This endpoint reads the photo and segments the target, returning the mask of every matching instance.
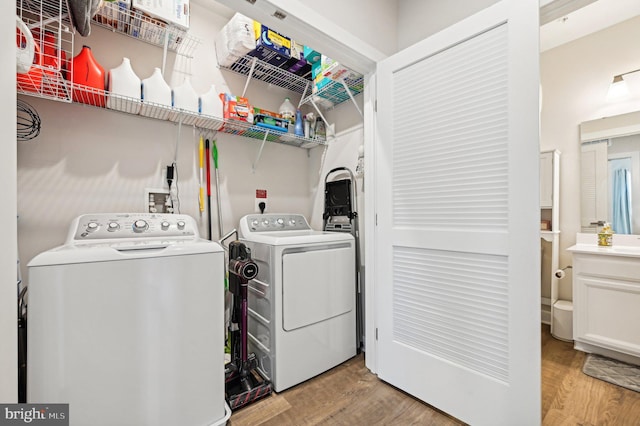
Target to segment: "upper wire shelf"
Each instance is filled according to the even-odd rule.
[[[117,95],[101,90],[74,84],[69,80],[72,74],[72,55],[74,51],[74,33],[69,19],[66,0],[16,0],[17,16],[22,19],[33,34],[35,44],[39,47],[40,55],[27,74],[17,74],[16,93],[59,101],[86,104],[94,107],[147,117],[158,120],[170,121],[195,126],[201,129],[214,131],[293,146],[306,149],[327,144],[326,139],[311,139],[259,127],[249,123],[205,115]],[[106,3],[93,19],[93,23],[158,46],[164,46],[166,40],[167,48],[188,57],[201,41],[180,28],[161,22],[127,9],[120,9],[117,3]],[[255,76],[261,75],[264,81],[304,94],[310,88],[310,82],[269,64],[262,62],[255,67]],[[249,69],[235,72],[248,73]]]
[[[312,101],[321,106],[328,108],[335,106],[359,94],[363,91],[363,77],[361,76],[355,79],[344,79],[345,84],[337,80],[329,83],[316,93],[312,93],[312,81],[292,73],[286,70],[265,62],[253,56],[246,55],[239,58],[229,66],[219,66],[223,69],[292,91],[303,96],[301,104],[306,104]]]
[[[16,5],[16,16],[25,23],[34,40],[35,50],[33,63],[28,73],[17,74],[17,92],[34,96],[69,102],[71,101],[69,85],[65,78],[69,78],[71,71],[71,63],[70,59],[74,50],[74,36],[68,16],[68,12],[66,0],[17,0]],[[26,43],[26,36],[19,32],[16,39],[18,43]]]
[[[202,42],[199,38],[190,34],[185,30],[176,26],[151,17],[139,11],[134,10],[119,2],[107,3],[105,2],[93,18],[93,22],[97,25],[159,47],[163,47],[166,42],[168,50],[174,51],[180,55],[191,58],[195,49]]]

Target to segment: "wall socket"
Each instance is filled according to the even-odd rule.
[[[255,213],[261,213],[260,204],[264,202],[264,212],[268,211],[267,210],[267,190],[259,189],[257,189],[256,192],[254,209]]]
[[[144,211],[150,213],[174,213],[173,204],[170,195],[170,191],[166,189],[150,188],[145,188]]]

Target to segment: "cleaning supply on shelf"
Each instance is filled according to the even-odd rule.
[[[326,140],[326,128],[325,123],[321,117],[317,117],[316,120],[314,128],[314,138],[320,140]]]
[[[190,112],[198,113],[198,96],[191,84],[189,77],[185,77],[183,84],[172,89],[172,104],[174,109],[181,109]]]
[[[202,94],[199,98],[199,111],[201,115],[206,115],[221,118],[223,117],[223,107],[222,102],[216,89],[213,83],[210,88],[206,93]]]
[[[310,139],[314,139],[315,137],[315,122],[316,118],[314,113],[313,112],[309,112],[304,116],[305,124],[305,137]]]
[[[19,17],[17,19],[18,25],[16,29],[16,39],[17,47],[16,51],[17,71],[17,87],[21,90],[31,92],[39,92],[41,88],[42,76],[43,71],[42,66],[43,61],[39,44],[35,42],[32,33]]]
[[[599,246],[608,247],[612,246],[612,243],[613,231],[610,224],[609,223],[605,223],[603,227],[598,234],[598,244]]]
[[[56,35],[50,30],[37,27],[32,30],[34,41],[38,45],[41,56],[43,72],[42,87],[42,92],[48,96],[65,97],[67,94],[64,85],[62,81],[68,68],[68,64],[66,58],[66,53],[62,50],[58,49]]]
[[[34,60],[35,48],[35,41],[32,33],[22,19],[18,16],[16,16],[16,40],[17,44],[16,53],[16,70],[18,74],[24,74],[28,73],[32,66]]]
[[[296,109],[295,108],[288,97],[284,99],[284,102],[280,105],[279,110],[279,112],[281,115],[283,119],[288,120],[292,125]]]
[[[120,65],[109,70],[107,74],[107,88],[108,92],[107,101],[107,108],[126,112],[136,114],[140,111],[141,103],[141,81],[132,68],[129,58],[124,57]]]
[[[272,65],[279,67],[286,63],[291,57],[291,38],[277,32],[258,22],[254,21],[254,28],[256,43],[255,50],[251,51],[248,55],[257,57],[259,59]]]
[[[223,102],[223,118],[226,119],[236,120],[250,123],[254,123],[253,109],[247,98],[237,97],[230,94],[221,94],[220,96]]]
[[[169,116],[172,99],[171,89],[163,77],[160,68],[156,67],[150,77],[143,79],[141,83],[142,91],[142,106],[140,112],[141,115],[161,119],[165,119]]]
[[[237,12],[226,25],[221,30],[215,40],[216,54],[219,65],[225,67],[230,66],[240,58],[252,51],[256,48],[256,41],[254,33],[254,25],[253,20]]]
[[[296,117],[294,130],[294,134],[297,136],[304,137],[303,121],[301,111],[298,109],[296,112]]]
[[[72,95],[73,101],[103,107],[105,106],[105,73],[104,69],[97,61],[94,57],[91,48],[88,46],[84,45],[79,53],[72,60],[72,81],[74,85]]]

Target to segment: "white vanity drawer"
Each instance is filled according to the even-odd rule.
[[[630,281],[640,284],[640,259],[633,257],[611,256],[606,256],[595,254],[574,253],[574,273],[582,275],[588,275],[600,277],[607,277],[619,280]]]

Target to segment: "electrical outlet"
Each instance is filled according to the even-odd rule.
[[[150,213],[173,213],[173,204],[171,199],[169,190],[165,189],[151,188],[145,188],[144,211]]]
[[[267,210],[267,190],[259,189],[256,190],[254,210],[257,213],[266,212]]]

